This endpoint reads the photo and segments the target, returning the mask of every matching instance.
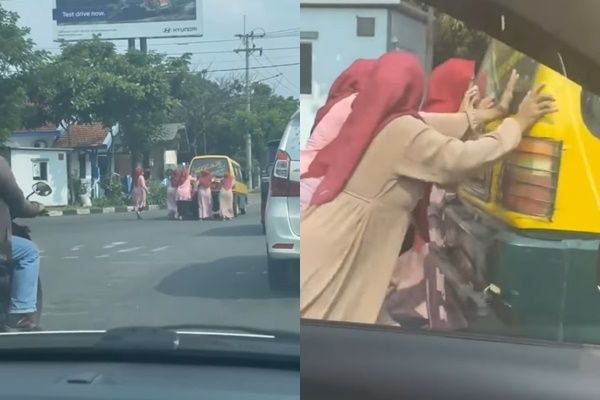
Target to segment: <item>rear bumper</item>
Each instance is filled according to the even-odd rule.
[[[300,237],[294,233],[290,225],[287,198],[283,197],[277,197],[268,199],[265,212],[265,225],[267,246],[267,250],[270,257],[274,259],[299,259],[300,255]]]
[[[498,319],[505,325],[508,333],[539,339],[600,344],[600,299],[598,263],[600,236],[583,239],[572,239],[558,233],[547,239],[534,238],[523,232],[514,231],[506,227],[492,226],[468,215],[459,203],[446,207],[444,228],[450,230],[451,238],[448,248],[432,248],[430,256],[445,274],[447,281],[458,296],[461,307],[468,319],[487,317]]]

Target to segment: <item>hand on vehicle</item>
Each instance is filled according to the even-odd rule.
[[[495,101],[493,96],[490,96],[486,97],[480,101],[476,108],[480,110],[488,110],[493,108],[495,104]]]
[[[519,75],[516,70],[513,69],[505,89],[496,108],[497,108],[499,113],[501,113],[500,118],[506,117],[509,113],[509,109],[514,97],[514,92],[516,84],[520,76]]]
[[[476,85],[472,85],[465,93],[459,109],[459,111],[465,111],[471,108],[475,108],[475,104],[479,101],[479,89]]]
[[[540,84],[533,90],[528,93],[520,104],[518,112],[514,117],[521,126],[523,132],[528,130],[543,117],[547,114],[557,112],[558,109],[555,105],[555,100],[553,96],[541,93],[545,87],[545,84]]]

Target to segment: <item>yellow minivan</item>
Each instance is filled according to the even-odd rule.
[[[219,197],[220,183],[225,175],[229,173],[235,177],[235,184],[233,188],[234,196],[234,216],[246,213],[248,201],[248,187],[246,183],[247,179],[247,174],[242,169],[239,163],[227,156],[221,155],[205,155],[195,157],[191,160],[189,170],[191,175],[195,178],[200,171],[205,170],[209,171],[212,175],[214,179],[212,188],[213,200],[213,211],[216,212],[219,210]]]
[[[490,318],[502,325],[508,333],[546,339],[600,344],[600,156],[600,98],[558,73],[498,41],[492,41],[478,74],[477,81],[483,95],[499,97],[514,67],[521,76],[510,112],[514,113],[526,93],[539,83],[546,83],[545,92],[555,96],[559,112],[545,117],[526,134],[518,149],[496,165],[482,171],[460,187],[456,198],[448,198],[444,210],[444,228],[448,243],[446,247],[436,249],[433,256],[445,272],[447,281],[457,294],[467,319]]]

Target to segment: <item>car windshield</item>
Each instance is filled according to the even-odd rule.
[[[28,332],[39,329],[73,334],[129,327],[174,327],[201,332],[263,332],[258,337],[270,337],[268,332],[298,333],[298,239],[284,243],[282,250],[267,244],[261,207],[261,163],[267,144],[280,141],[299,103],[298,0],[240,0],[228,7],[215,0],[35,0],[0,1],[0,155],[0,331]],[[40,335],[28,335],[33,346],[43,342]],[[209,183],[201,173],[205,170],[218,180]],[[234,179],[220,182],[227,173]]]
[[[593,86],[592,61],[570,57],[574,50],[562,40],[578,30],[563,29],[556,18],[551,28],[540,22],[542,13],[534,13],[512,1],[503,2],[503,13],[494,1],[484,2],[476,14],[466,9],[461,22],[443,11],[458,15],[461,2],[410,0],[393,7],[382,4],[334,4],[301,0],[300,90],[303,131],[312,131],[310,157],[324,149],[328,156],[310,164],[302,195],[307,198],[307,212],[302,217],[301,318],[389,326],[404,330],[493,336],[495,340],[515,341],[516,337],[542,341],[600,344],[600,294],[598,290],[600,158],[600,101],[593,87],[580,86],[585,78]],[[522,40],[519,34],[529,26],[533,35]],[[506,43],[473,28],[478,26],[503,39]],[[531,104],[542,100],[547,103],[541,112]],[[501,27],[483,25],[497,17]],[[410,123],[409,110],[422,121]],[[420,67],[426,79],[408,69]],[[409,98],[424,98],[420,107]],[[553,4],[551,14],[557,14],[561,7]],[[427,4],[438,4],[445,9],[432,9]],[[516,18],[508,9],[525,14]],[[542,34],[546,41],[531,42]],[[392,115],[402,109],[402,116]]]
[[[215,177],[223,178],[229,171],[229,164],[227,159],[221,158],[203,158],[201,159],[194,159],[191,164],[190,169],[194,176],[204,170],[209,172]]]

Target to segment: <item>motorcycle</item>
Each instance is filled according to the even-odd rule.
[[[13,265],[4,263],[0,263],[0,331],[6,324],[10,303],[12,279]],[[43,182],[38,182],[32,186],[32,192],[25,198],[29,199],[34,194],[44,197],[49,196],[52,192],[52,188],[47,184]],[[41,319],[43,303],[41,279],[38,276],[37,301],[34,319],[35,324],[39,325]],[[26,226],[17,224],[13,220],[12,225],[12,235],[31,240],[30,229]]]

